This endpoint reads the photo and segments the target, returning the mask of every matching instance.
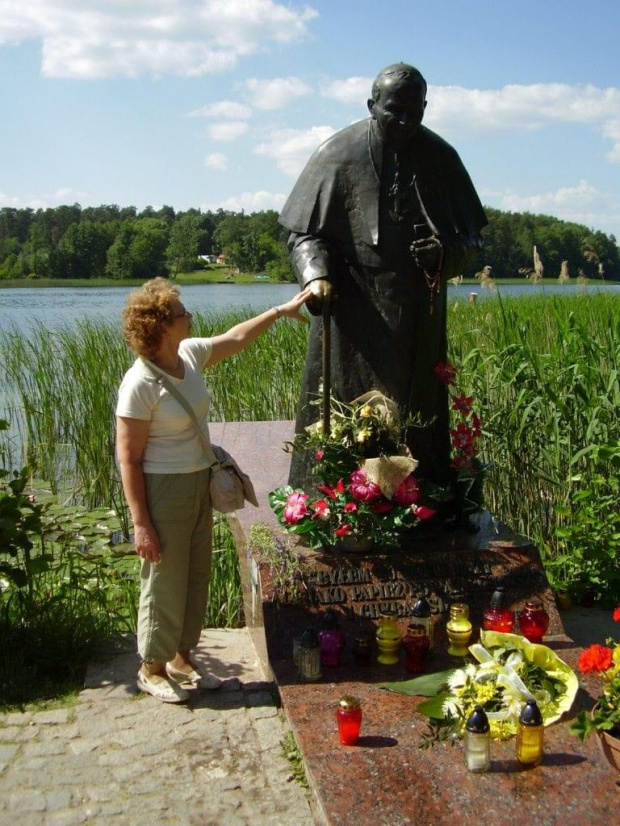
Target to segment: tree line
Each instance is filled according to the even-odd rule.
[[[276,211],[270,210],[248,214],[220,209],[214,212],[195,209],[176,211],[168,205],[156,210],[150,207],[138,212],[136,208],[111,205],[83,208],[77,204],[44,209],[19,209],[7,207],[0,209],[0,279],[44,278],[59,279],[145,279],[159,275],[174,277],[180,272],[192,271],[208,265],[204,257],[224,254],[227,264],[241,272],[266,273],[275,280],[294,280],[286,248],[286,231],[278,224]],[[547,277],[570,276],[603,277],[620,281],[620,258],[615,236],[548,216],[508,212],[487,208],[489,224],[483,231],[483,251],[477,262],[465,276],[471,276],[483,267],[489,267],[494,278],[515,277],[532,269],[533,247],[537,248]]]

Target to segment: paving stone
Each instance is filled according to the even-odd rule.
[[[0,747],[0,760],[6,762],[10,761],[17,753],[21,747],[19,745],[9,744],[2,744]]]
[[[91,740],[79,738],[79,739],[72,740],[69,746],[70,750],[76,755],[88,754],[98,748],[100,744],[100,740]]]
[[[247,711],[248,717],[253,720],[264,719],[271,719],[279,716],[279,711],[275,705],[270,707],[261,705],[260,706],[249,708]]]
[[[116,783],[111,783],[103,786],[90,786],[87,790],[88,797],[93,800],[101,803],[108,802],[118,799],[121,792],[121,786]]]
[[[0,725],[14,725],[21,726],[29,724],[32,718],[32,714],[29,712],[13,712],[9,713],[0,714]]]
[[[66,709],[57,709],[55,710],[38,712],[33,714],[32,721],[35,725],[61,725],[66,724],[69,720],[70,712]]]
[[[46,800],[45,795],[35,791],[29,790],[24,790],[10,794],[8,804],[9,810],[15,812],[32,812],[45,811],[46,807]]]
[[[73,809],[68,811],[51,812],[47,819],[47,822],[56,826],[72,826],[89,821],[90,815],[84,810]]]
[[[16,741],[22,733],[22,727],[14,726],[0,726],[0,744],[6,743],[10,743]]]
[[[27,757],[42,757],[63,754],[67,751],[65,743],[58,737],[54,740],[41,742],[31,742],[25,743],[22,747],[22,754]]]
[[[66,790],[57,790],[45,794],[46,810],[49,812],[69,807],[73,798],[72,793]]]
[[[283,735],[282,729],[273,725],[271,720],[260,719],[254,721],[253,725],[257,733],[261,750],[266,751],[273,749],[279,748]]]

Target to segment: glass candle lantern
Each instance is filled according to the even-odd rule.
[[[467,721],[465,733],[465,762],[469,771],[476,772],[484,772],[490,770],[490,725],[486,714],[481,706],[477,705]]]
[[[519,616],[519,625],[521,633],[530,642],[540,644],[549,626],[550,618],[539,599],[533,599],[527,601]]]
[[[523,764],[533,766],[540,764],[543,758],[544,750],[544,728],[542,715],[535,700],[529,700],[522,709],[519,719],[516,748],[518,761]]]
[[[426,598],[422,596],[415,603],[412,610],[412,616],[415,624],[424,626],[429,642],[430,649],[433,645],[434,627],[433,619],[431,615],[431,608],[430,604]]]
[[[355,664],[359,666],[368,666],[371,664],[372,652],[372,640],[369,634],[361,634],[355,637],[353,645],[353,651]]]
[[[491,598],[489,605],[483,612],[483,621],[482,625],[483,629],[506,633],[513,633],[515,621],[515,616],[514,612],[506,607],[506,598],[503,586],[497,586]]]
[[[450,606],[450,618],[447,623],[446,628],[449,641],[448,653],[452,656],[459,657],[465,657],[468,653],[468,647],[472,633],[472,625],[468,618],[469,609],[464,603],[456,603]]]
[[[338,626],[338,619],[336,615],[333,611],[328,611],[323,615],[322,628],[318,633],[320,649],[320,658],[321,664],[327,667],[334,667],[340,664],[341,653],[344,647],[344,636]]]
[[[340,699],[336,715],[337,719],[340,743],[343,745],[355,745],[359,739],[362,720],[362,711],[360,702],[356,697],[350,696],[345,696]]]
[[[320,650],[318,637],[316,632],[312,629],[308,629],[300,636],[298,655],[298,666],[299,678],[301,682],[313,682],[318,680],[322,677],[320,665]]]
[[[377,659],[378,664],[390,665],[397,664],[399,660],[399,653],[401,642],[401,636],[396,613],[383,613],[380,617],[376,636],[379,653]]]
[[[419,673],[423,671],[425,666],[425,661],[428,655],[430,648],[430,644],[428,636],[423,626],[412,623],[408,627],[403,642],[406,653],[405,667],[408,672],[413,673]]]

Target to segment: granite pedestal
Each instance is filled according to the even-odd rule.
[[[247,623],[260,657],[277,681],[284,709],[300,746],[321,819],[330,824],[442,825],[463,824],[592,824],[617,822],[620,788],[592,740],[581,744],[564,723],[546,729],[546,754],[542,765],[526,771],[515,761],[515,740],[493,744],[492,771],[484,775],[470,774],[464,767],[462,744],[420,750],[427,719],[414,712],[421,699],[392,694],[380,688],[379,683],[408,678],[403,659],[396,666],[355,666],[351,642],[360,631],[374,633],[379,612],[395,610],[404,629],[417,595],[425,594],[433,608],[437,642],[428,670],[439,670],[455,664],[445,653],[445,612],[449,603],[460,598],[469,603],[473,625],[479,627],[482,610],[496,584],[503,583],[512,607],[518,610],[529,596],[540,596],[552,620],[545,642],[574,668],[579,651],[565,634],[535,548],[484,514],[477,534],[435,534],[408,539],[400,552],[366,554],[321,552],[295,546],[307,586],[303,602],[276,601],[270,571],[249,540],[251,525],[262,521],[285,546],[290,538],[278,535],[277,523],[267,503],[268,491],[286,482],[290,457],[280,448],[293,434],[292,421],[212,425],[212,439],[225,445],[254,480],[261,508],[247,508],[230,518],[240,555]],[[293,639],[307,626],[318,627],[320,616],[327,608],[337,611],[347,642],[340,667],[325,669],[320,683],[300,684],[292,658]],[[360,698],[364,711],[363,736],[354,748],[339,745],[334,715],[340,696],[352,693]],[[599,684],[584,680],[572,713],[592,706]]]

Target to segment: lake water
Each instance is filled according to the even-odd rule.
[[[41,322],[52,328],[70,324],[77,320],[101,320],[112,323],[119,322],[121,312],[131,288],[127,287],[92,288],[60,288],[28,288],[0,289],[0,330],[13,325],[21,329],[34,322]],[[206,284],[181,286],[182,301],[191,311],[206,314],[212,311],[218,312],[246,308],[255,312],[260,312],[293,296],[299,288],[294,284]],[[506,297],[541,294],[550,295],[600,291],[620,293],[620,285],[589,285],[585,287],[574,284],[555,284],[540,286],[524,284],[499,286],[497,290],[482,289],[479,285],[449,285],[449,297],[467,301],[471,292],[477,293],[479,300],[497,300],[497,294]]]

